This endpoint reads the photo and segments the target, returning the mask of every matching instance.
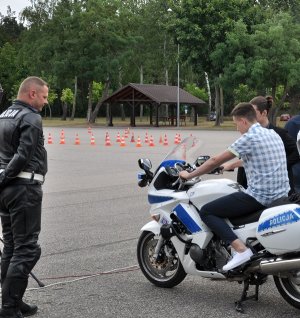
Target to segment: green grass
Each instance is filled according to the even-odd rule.
[[[59,118],[53,118],[51,119],[47,118],[43,118],[43,123],[44,127],[98,127],[105,127],[107,126],[105,117],[100,117],[102,118],[98,118],[95,124],[88,124],[85,118],[76,118],[72,121],[68,119],[64,121]],[[186,129],[192,129],[215,130],[236,130],[235,125],[230,117],[225,117],[224,122],[219,126],[215,126],[215,121],[207,121],[205,117],[198,117],[198,125],[194,127],[194,122],[189,120],[189,117],[186,121],[186,125],[180,126],[181,128]],[[117,118],[113,118],[113,123],[114,127],[130,127],[130,119],[126,118],[124,122],[120,118],[116,117]],[[150,127],[149,118],[143,117],[142,122],[138,116],[136,119],[136,127]],[[277,119],[277,126],[284,127],[286,122],[282,122]],[[169,128],[175,127],[160,123],[160,127]]]

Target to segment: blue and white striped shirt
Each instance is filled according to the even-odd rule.
[[[236,156],[243,160],[243,161],[248,183],[248,187],[245,192],[255,198],[257,201],[266,206],[275,200],[282,197],[287,196],[290,189],[287,168],[286,156],[284,146],[282,141],[278,134],[274,130],[263,128],[260,124],[256,123],[251,126],[248,131],[232,144],[228,149],[230,151]]]

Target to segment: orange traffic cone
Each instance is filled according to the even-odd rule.
[[[166,146],[168,146],[168,143],[167,136],[165,133],[163,145]]]
[[[149,145],[150,147],[154,147],[155,146],[154,141],[152,135],[150,137]]]
[[[161,134],[160,136],[159,143],[162,144],[163,142]]]
[[[178,134],[176,133],[174,141],[174,144],[178,144],[179,143],[178,140]]]
[[[60,135],[60,137],[65,137],[64,130],[62,128]]]
[[[90,143],[91,145],[95,145],[95,139],[93,133],[91,133]]]
[[[89,135],[92,131],[91,127],[89,125],[88,130]]]
[[[53,144],[53,142],[52,138],[51,133],[49,133],[48,138],[48,144]]]
[[[182,143],[181,142],[181,136],[182,135],[178,134],[178,144]]]
[[[125,147],[126,145],[125,141],[125,137],[123,135],[121,139],[120,147]]]
[[[141,140],[139,136],[138,136],[137,140],[136,147],[142,147]]]
[[[148,135],[146,131],[144,143],[148,143],[149,142],[148,137]]]
[[[121,142],[121,139],[119,131],[117,134],[116,142]]]
[[[60,144],[65,144],[65,140],[64,135],[61,135],[60,138]]]
[[[134,137],[134,133],[132,133],[131,142],[134,143],[135,141]]]
[[[105,142],[105,146],[111,146],[112,145],[110,139],[108,132],[106,138]]]
[[[128,138],[129,134],[129,128],[125,129],[124,133],[124,137],[127,138]]]
[[[80,140],[78,134],[76,134],[75,143],[75,145],[80,145]]]

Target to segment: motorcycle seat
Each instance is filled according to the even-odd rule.
[[[256,222],[258,221],[260,216],[265,209],[262,209],[248,215],[242,216],[241,217],[229,218],[229,219],[233,226],[239,226]],[[284,197],[282,198],[280,198],[272,202],[273,203],[269,205],[268,208],[293,203],[291,199],[292,198]],[[298,198],[299,200],[299,195]]]
[[[239,226],[256,222],[258,221],[260,216],[265,209],[262,209],[248,215],[246,215],[238,217],[233,218],[229,218],[229,220],[232,224],[234,226]]]

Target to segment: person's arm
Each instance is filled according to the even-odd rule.
[[[195,170],[193,172],[189,173],[185,171],[180,172],[180,177],[183,179],[188,180],[201,175],[208,173],[216,168],[220,166],[224,163],[236,157],[235,156],[234,154],[228,150],[227,150],[222,153],[213,157],[212,157],[199,167]]]
[[[293,165],[298,162],[299,162],[299,154],[297,150],[297,146],[293,138],[283,129],[278,127],[273,127],[275,128],[271,128],[281,137],[285,149],[287,161],[287,168],[290,169],[292,165]]]

